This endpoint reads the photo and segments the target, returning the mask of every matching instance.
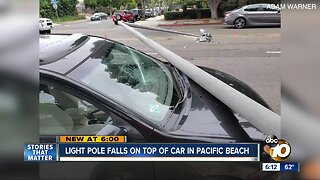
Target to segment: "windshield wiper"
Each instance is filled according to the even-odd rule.
[[[187,83],[186,82],[185,77],[181,75],[177,69],[169,65],[168,66],[170,70],[171,70],[177,85],[179,91],[179,95],[180,97],[178,101],[171,112],[169,116],[170,119],[174,113],[176,113],[177,110],[180,110],[182,113],[183,108],[179,108],[184,105],[186,100],[188,99],[189,91],[189,87]],[[168,122],[165,124],[166,125]]]
[[[180,98],[178,104],[180,101],[180,103],[184,101],[186,99],[188,88],[185,86],[187,86],[185,82],[184,83],[184,78],[180,75],[179,71],[175,68],[170,66],[170,68],[174,77],[174,78],[177,83],[178,89],[179,87],[179,92]]]

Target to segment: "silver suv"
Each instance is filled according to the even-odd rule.
[[[241,29],[247,26],[280,26],[281,24],[281,19],[280,8],[272,4],[250,4],[252,5],[247,5],[235,10],[229,11],[225,13],[225,24],[228,25],[233,25],[237,28]]]

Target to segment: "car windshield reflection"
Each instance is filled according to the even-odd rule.
[[[109,43],[108,44],[92,55],[92,56],[69,75],[93,89],[102,93],[109,98],[138,113],[151,120],[158,122],[164,119],[169,112],[171,108],[175,106],[178,100],[174,87],[173,78],[169,69],[163,64],[152,59],[148,56],[128,47],[119,44]]]

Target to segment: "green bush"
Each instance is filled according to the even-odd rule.
[[[180,19],[184,19],[187,18],[183,16],[185,16],[185,13],[181,12],[176,12],[170,11],[172,12],[168,11],[164,13],[164,16],[165,20],[175,20]]]
[[[64,16],[60,18],[59,17],[59,21],[56,17],[51,19],[53,20],[52,21],[56,23],[58,23],[72,21],[86,19],[86,16],[84,15],[78,15],[76,16]]]
[[[172,20],[187,19],[191,19],[206,18],[210,18],[211,16],[211,14],[210,9],[195,9],[193,10],[187,10],[183,12],[180,12],[168,11],[164,13],[165,20]]]
[[[77,14],[76,8],[77,0],[60,0],[58,4],[58,13],[59,17],[70,16],[76,16]],[[51,3],[51,0],[40,0],[40,17],[48,18],[52,18],[52,19],[56,18],[56,13]]]
[[[209,8],[204,8],[206,9],[201,9],[201,18],[211,18],[211,12]]]
[[[170,20],[189,19],[208,18],[212,17],[211,16],[211,12],[209,8],[201,8],[203,9],[193,10],[187,10],[183,12],[179,12],[169,11],[164,13],[165,20]],[[218,7],[218,16],[220,17],[224,17],[224,13],[227,11],[229,11],[237,8],[238,7],[236,3],[221,3]]]

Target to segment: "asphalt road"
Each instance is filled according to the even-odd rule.
[[[166,27],[164,28],[198,34],[200,28],[203,28],[212,34],[214,39],[214,43],[196,43],[195,38],[172,34],[138,29],[138,31],[186,59],[195,64],[217,69],[228,73],[245,82],[258,92],[277,113],[280,114],[280,65],[281,45],[280,28],[251,28],[238,30],[222,25],[207,25],[203,26],[192,26]],[[136,38],[119,26],[115,26],[111,19],[91,22],[90,21],[73,23],[55,26],[52,33],[82,33],[101,36],[124,43],[158,58],[162,58]]]

